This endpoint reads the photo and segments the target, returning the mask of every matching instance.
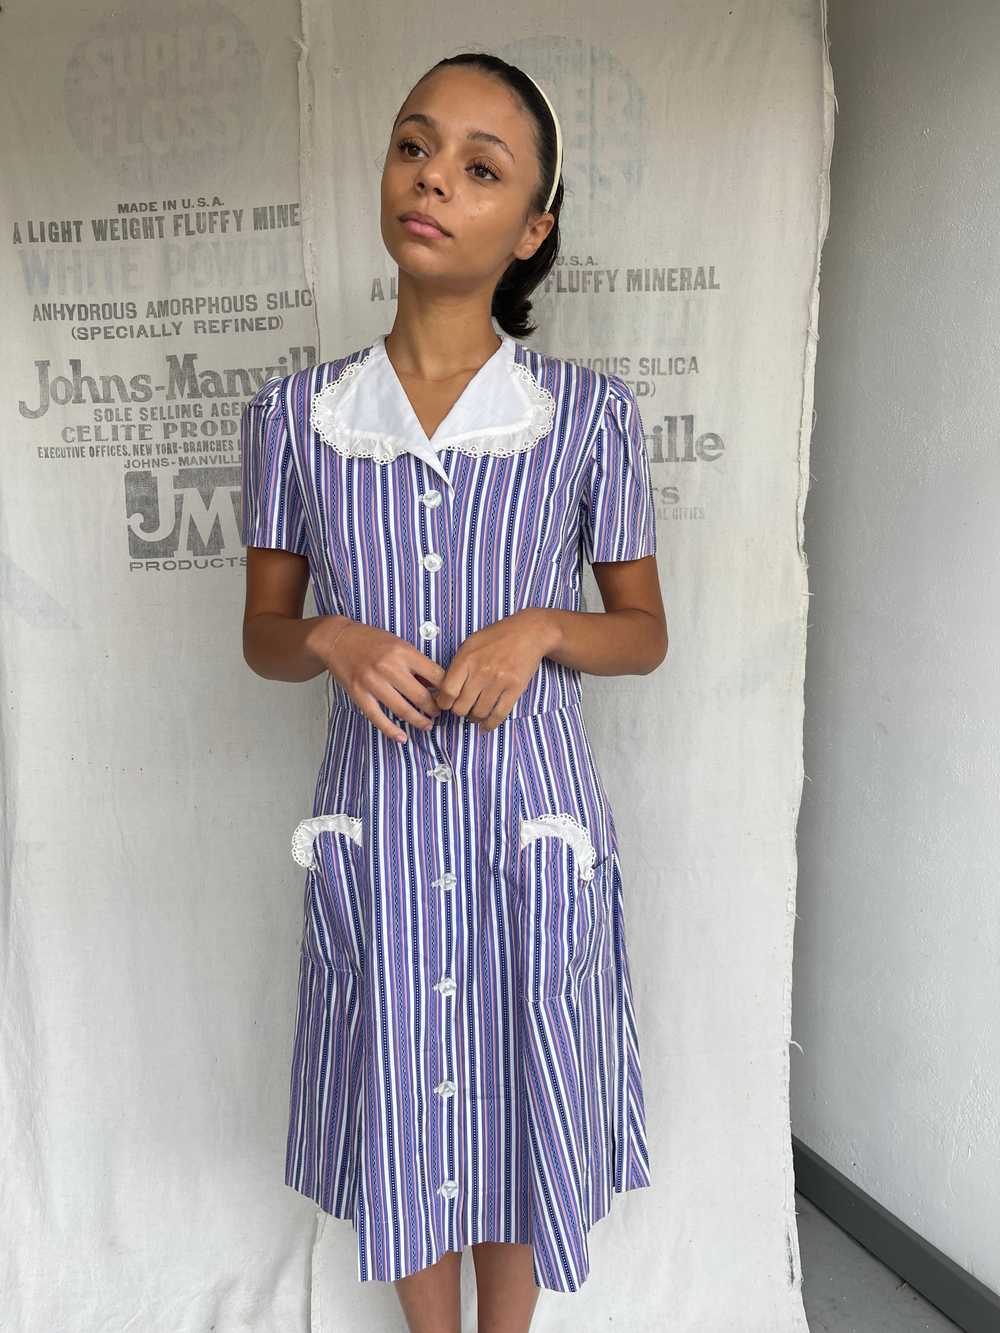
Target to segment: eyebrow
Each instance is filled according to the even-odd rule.
[[[510,157],[512,161],[516,161],[514,155],[504,140],[489,132],[477,129],[467,131],[466,139],[485,142],[495,145],[505,151]],[[434,130],[440,129],[438,124],[431,116],[418,112],[411,112],[400,120],[394,129],[398,129],[409,121],[416,121]]]

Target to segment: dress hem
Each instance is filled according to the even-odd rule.
[[[421,1271],[437,1262],[447,1253],[462,1253],[473,1245],[481,1243],[511,1243],[530,1244],[530,1239],[506,1236],[479,1236],[466,1241],[460,1250],[452,1246],[436,1252],[424,1263],[411,1267],[405,1267],[401,1272],[371,1273],[366,1276],[358,1276],[358,1282],[393,1282]],[[611,1214],[615,1196],[651,1187],[651,1178],[632,1177],[622,1186],[613,1185],[607,1208],[594,1216],[584,1235],[589,1236],[590,1231],[600,1222]],[[312,1201],[320,1211],[339,1220],[351,1223],[353,1231],[358,1234],[357,1220],[353,1213],[325,1208],[315,1195],[287,1180],[285,1184],[297,1194]],[[575,1286],[551,1286],[543,1282],[539,1282],[537,1273],[535,1279],[540,1288],[562,1294],[574,1294],[583,1286],[589,1276],[590,1267]]]

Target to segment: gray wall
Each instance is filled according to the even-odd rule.
[[[1000,1286],[1000,824],[998,813],[1000,581],[998,419],[1000,157],[1000,5],[987,0],[950,3],[831,0],[830,49],[838,107],[832,163],[830,227],[823,251],[811,485],[805,516],[811,607],[806,673],[805,781],[801,816],[793,1010],[792,1117],[793,1132],[926,1238],[996,1291]]]

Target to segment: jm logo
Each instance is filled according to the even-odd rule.
[[[239,505],[241,479],[239,466],[225,467],[182,467],[174,471],[142,471],[125,474],[125,491],[130,557],[134,559],[157,559],[185,555],[196,556],[217,555],[240,546]]]

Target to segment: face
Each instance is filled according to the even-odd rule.
[[[500,80],[470,67],[445,67],[418,84],[401,107],[390,137],[381,183],[381,227],[384,243],[403,274],[458,290],[472,290],[483,284],[493,288],[512,260],[531,257],[555,222],[551,214],[532,214],[529,203],[540,182],[532,116]],[[412,232],[400,219],[406,212],[428,213],[448,234]]]

